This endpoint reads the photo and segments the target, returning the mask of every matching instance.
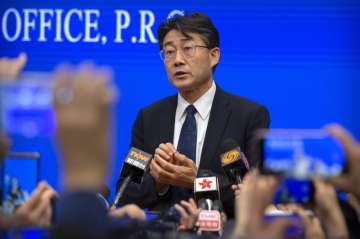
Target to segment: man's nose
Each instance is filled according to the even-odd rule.
[[[185,58],[181,50],[177,50],[175,54],[174,63],[175,66],[184,64],[185,62]]]

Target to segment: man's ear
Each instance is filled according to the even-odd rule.
[[[210,53],[210,61],[211,67],[213,67],[218,64],[220,57],[220,48],[216,47],[212,49],[211,48],[209,55]]]

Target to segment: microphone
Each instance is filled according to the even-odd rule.
[[[221,201],[219,200],[215,200],[213,203],[212,210],[215,210],[221,212],[223,211],[223,206]]]
[[[224,141],[222,145],[222,152],[223,152],[220,156],[221,164],[225,172],[228,177],[233,183],[239,184],[243,181],[242,180],[245,175],[250,169],[250,165],[246,157],[240,148],[236,141],[230,138],[229,138],[225,140]]]
[[[202,199],[208,199],[212,201],[220,199],[219,184],[218,178],[212,173],[208,170],[201,170],[198,175],[194,182],[194,196],[195,200],[199,205],[199,200]]]
[[[218,202],[220,199],[219,184],[218,179],[211,171],[207,170],[201,170],[198,175],[194,182],[194,195],[196,202],[197,200],[198,208],[202,209],[199,214],[198,221],[199,229],[204,235],[213,234],[218,236],[221,230],[221,216],[219,211],[213,209],[214,205],[214,202]]]
[[[224,211],[223,209],[223,205],[221,201],[220,200],[216,200],[213,202],[213,206],[212,210],[214,210],[220,212],[220,215],[221,225],[224,225],[227,221],[227,216]]]
[[[207,210],[211,210],[212,209],[208,206],[210,206],[206,200],[207,199],[201,198],[203,199],[200,199],[197,203],[199,209]]]
[[[212,201],[209,199],[205,199],[203,198],[198,201],[198,208],[205,210],[213,210],[217,211],[222,212],[223,210],[222,202],[220,200],[216,200]]]
[[[209,199],[205,199],[203,198],[199,200],[198,204],[198,208],[202,209],[199,214],[198,219],[198,230],[202,232],[203,235],[214,235],[218,236],[222,234],[222,226],[224,222],[225,224],[226,218],[225,214],[222,213],[222,204],[220,200],[215,200],[213,201]]]
[[[121,171],[120,178],[122,179],[114,201],[111,208],[117,207],[122,196],[127,186],[131,181],[138,184],[142,183],[144,176],[148,169],[152,158],[152,155],[134,147],[132,147],[125,158],[123,166]]]

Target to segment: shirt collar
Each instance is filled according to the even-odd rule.
[[[204,120],[209,116],[216,90],[216,86],[213,80],[212,85],[205,94],[203,94],[200,98],[196,100],[193,104],[200,116],[202,120]],[[190,105],[179,93],[178,95],[178,99],[177,110],[176,119],[177,121],[181,119],[181,118],[185,116],[185,111],[188,105]]]

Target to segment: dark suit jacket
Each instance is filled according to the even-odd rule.
[[[226,139],[231,138],[235,140],[248,157],[251,156],[249,151],[250,147],[251,139],[255,130],[261,128],[267,128],[269,125],[269,113],[265,107],[244,98],[226,93],[217,86],[208,124],[199,167],[199,170],[207,169],[215,173],[219,178],[221,189],[221,198],[225,211],[229,217],[233,217],[234,198],[229,182],[221,166],[219,155],[220,155],[222,142]],[[132,140],[131,145],[147,152],[153,154],[160,143],[173,142],[175,115],[177,104],[177,95],[175,95],[161,100],[147,107],[140,110],[132,130]],[[191,194],[190,190],[188,196],[179,194],[175,187],[171,187],[166,196],[159,197],[156,192],[154,179],[148,173],[141,185],[132,184],[126,189],[125,194],[121,201],[122,204],[131,203],[135,203],[144,208],[148,208],[154,210],[162,210],[183,199],[187,199]],[[252,166],[256,165],[256,162],[251,162]]]

